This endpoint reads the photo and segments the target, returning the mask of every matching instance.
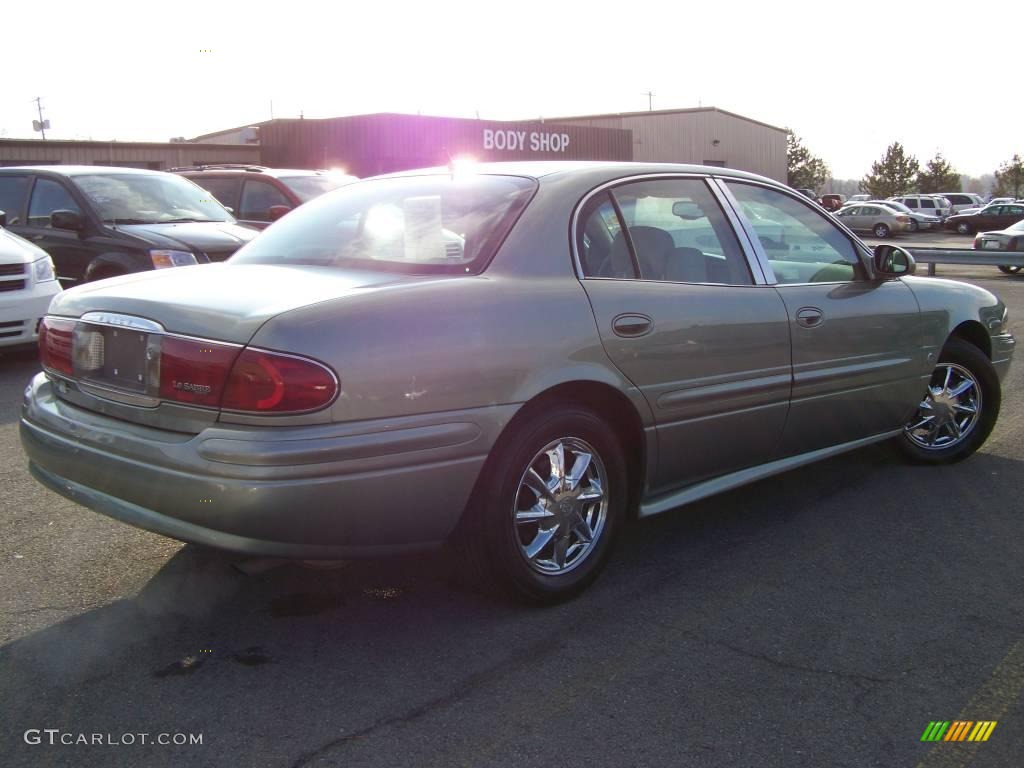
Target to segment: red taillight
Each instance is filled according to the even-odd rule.
[[[73,376],[72,349],[73,335],[76,321],[49,317],[45,317],[42,322],[39,329],[39,346],[41,363],[44,368],[69,377]]]
[[[1011,237],[1007,243],[1007,250],[1017,250],[1018,248],[1019,241],[1017,237]]]
[[[308,411],[321,408],[329,404],[337,394],[338,382],[332,372],[323,365],[308,359],[289,356],[256,349],[245,349],[238,356],[230,372],[221,406],[227,410],[276,413]]]
[[[233,362],[240,352],[240,347],[169,336],[162,339],[160,357],[160,386],[159,395],[161,399],[210,407],[218,407],[224,392],[224,387]]]

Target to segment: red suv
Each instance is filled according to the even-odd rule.
[[[324,193],[357,180],[357,177],[322,170],[277,169],[251,165],[218,164],[176,168],[170,171],[184,176],[208,191],[225,207],[232,211],[239,223],[261,230],[294,208]]]

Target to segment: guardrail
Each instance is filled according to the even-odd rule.
[[[928,276],[935,276],[937,264],[1004,266],[1024,266],[1024,252],[988,251],[980,249],[949,249],[927,248],[908,248],[916,262],[928,264]]]

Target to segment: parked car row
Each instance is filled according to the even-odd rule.
[[[4,212],[0,210],[0,348],[34,343],[38,336],[38,330],[53,297],[61,291],[51,258],[42,249],[5,229],[6,217]]]

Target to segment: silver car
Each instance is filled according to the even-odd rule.
[[[1015,348],[1003,303],[977,286],[913,277],[913,258],[895,245],[868,249],[839,221],[793,190],[755,175],[704,166],[585,163],[523,163],[425,171],[359,181],[309,202],[274,224],[225,263],[126,276],[68,290],[51,307],[40,342],[43,368],[25,391],[20,434],[34,476],[56,492],[107,515],[175,538],[257,555],[317,559],[369,556],[448,545],[474,584],[493,584],[522,599],[547,603],[576,594],[599,574],[623,525],[774,474],[882,440],[893,440],[912,461],[936,464],[964,459],[984,443],[1000,411],[1000,384]]]
[[[885,205],[865,203],[859,203],[854,205],[850,205],[834,213],[836,217],[852,230],[872,233],[876,238],[887,238],[893,234],[911,232],[911,219],[909,215],[901,213]]]
[[[874,200],[868,202],[886,207],[909,217],[909,232],[924,231],[940,227],[943,221],[938,217],[914,211],[908,207],[896,201],[888,200]]]
[[[973,247],[979,250],[1020,252],[1022,264],[1014,265],[1000,265],[998,269],[1006,274],[1017,274],[1024,265],[1024,219],[1002,230],[977,233]]]

